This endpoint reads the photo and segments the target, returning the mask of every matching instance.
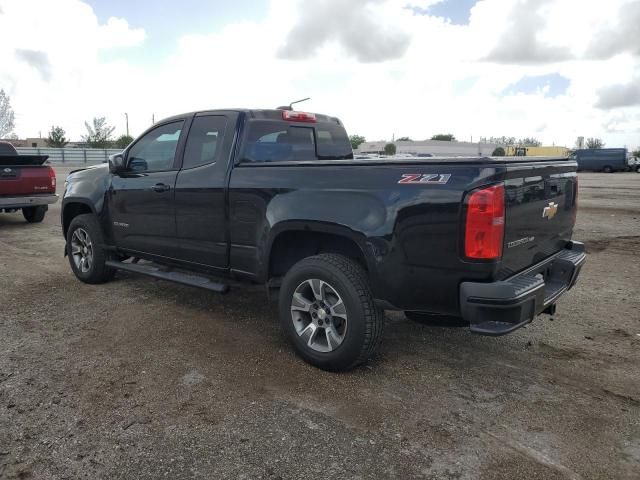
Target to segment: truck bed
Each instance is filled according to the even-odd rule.
[[[391,158],[359,159],[333,160],[291,161],[286,161],[280,162],[276,161],[257,163],[252,163],[251,167],[290,166],[308,166],[330,165],[335,166],[339,165],[354,166],[364,165],[365,166],[378,166],[387,165],[391,166],[408,165],[429,165],[438,164],[457,165],[474,164],[478,165],[489,164],[498,164],[502,165],[506,164],[519,163],[517,164],[569,161],[568,157],[531,157],[516,156],[512,157],[413,157]]]

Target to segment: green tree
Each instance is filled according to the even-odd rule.
[[[542,142],[535,138],[531,137],[526,137],[521,139],[516,143],[520,146],[529,147],[538,147],[542,146]]]
[[[113,145],[112,137],[115,127],[109,126],[106,121],[106,117],[94,117],[91,125],[87,122],[84,123],[88,133],[82,137],[83,141],[86,142],[89,147],[94,148],[109,148]]]
[[[52,126],[50,131],[46,140],[47,146],[53,148],[63,148],[69,143],[65,136],[66,134],[65,130],[59,126]]]
[[[402,137],[400,138],[399,138],[395,141],[402,142],[413,142],[413,140],[409,137]]]
[[[357,150],[361,144],[365,143],[367,139],[363,136],[357,135],[351,135],[350,138],[351,143],[352,147],[353,150]]]
[[[605,144],[600,138],[596,138],[592,137],[586,140],[586,145],[587,149],[600,149],[604,148]]]
[[[114,145],[117,148],[121,149],[125,149],[128,145],[132,143],[134,139],[129,135],[124,134],[119,137],[115,140]]]
[[[397,151],[396,145],[392,143],[389,143],[385,145],[384,150],[385,154],[391,156],[395,155]]]
[[[492,156],[501,156],[499,157],[505,156],[506,153],[504,148],[502,147],[498,147],[493,151]]]
[[[5,138],[12,134],[15,124],[15,114],[11,106],[10,101],[10,97],[6,95],[4,90],[0,88],[0,138]]]
[[[632,153],[633,157],[640,158],[640,149],[637,150]]]
[[[449,133],[447,134],[438,134],[431,136],[431,140],[443,141],[447,141],[451,142],[456,141],[456,139],[454,135]]]

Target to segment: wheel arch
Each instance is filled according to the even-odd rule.
[[[302,259],[324,253],[336,253],[355,260],[370,274],[373,268],[371,258],[367,253],[365,236],[344,226],[321,222],[297,222],[293,221],[282,224],[272,230],[270,238],[266,246],[266,253],[263,264],[263,276],[266,281],[284,276],[293,265]]]
[[[94,205],[89,200],[81,198],[67,198],[63,203],[61,211],[61,221],[64,237],[66,237],[69,227],[74,218],[83,214],[97,214]]]

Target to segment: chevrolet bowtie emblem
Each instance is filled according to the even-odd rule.
[[[548,206],[543,209],[542,217],[545,218],[550,219],[554,218],[558,211],[558,204],[553,202],[550,202]]]

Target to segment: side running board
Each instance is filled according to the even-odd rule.
[[[185,273],[173,270],[169,270],[150,264],[127,263],[111,260],[107,260],[106,265],[112,268],[152,277],[194,287],[201,288],[219,293],[227,293],[229,290],[229,285],[214,281],[207,277],[195,274]]]

